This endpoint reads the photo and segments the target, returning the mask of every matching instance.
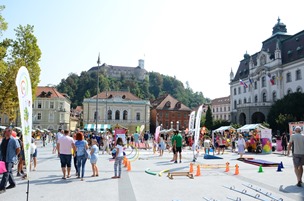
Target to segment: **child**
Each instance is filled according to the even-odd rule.
[[[57,151],[56,147],[57,145],[56,144],[56,140],[57,139],[53,138],[53,143],[52,141],[53,148],[52,153],[55,154],[56,154],[56,149]]]
[[[165,143],[162,137],[160,139],[159,149],[160,147],[160,156],[164,156],[163,155],[165,148]]]
[[[99,176],[98,172],[97,161],[98,157],[99,149],[98,143],[96,139],[93,139],[92,142],[93,146],[91,148],[91,154],[90,152],[91,157],[90,161],[92,166],[92,170],[93,174],[92,177],[97,177]]]
[[[116,144],[116,154],[114,166],[114,170],[115,176],[111,178],[113,179],[116,179],[121,178],[121,166],[123,158],[123,142],[121,138],[118,138]],[[118,177],[117,174],[117,167],[118,165],[118,169],[119,173],[118,171]]]

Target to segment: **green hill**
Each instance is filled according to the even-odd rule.
[[[149,78],[143,81],[139,81],[135,79],[126,79],[122,76],[120,79],[108,78],[102,73],[99,74],[99,83],[100,91],[110,90],[113,91],[129,91],[140,98],[152,100],[163,94],[168,93],[170,94],[186,105],[191,108],[195,108],[201,104],[207,102],[202,92],[193,92],[189,85],[185,87],[183,83],[174,77],[163,75],[159,73],[155,72],[149,72]],[[62,79],[60,83],[57,86],[58,91],[63,93],[67,93],[70,98],[72,102],[71,106],[74,108],[78,105],[82,105],[83,99],[91,97],[96,95],[97,76],[96,72],[88,72],[84,71],[79,75],[73,73],[69,74],[69,75],[66,79]]]

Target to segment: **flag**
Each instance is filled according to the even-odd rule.
[[[245,86],[243,87],[248,88],[248,86],[244,81],[240,79],[240,85]]]
[[[269,82],[270,80],[271,85],[274,85],[275,83],[274,79],[272,78],[270,74],[268,74],[268,77],[267,75]]]
[[[200,128],[201,118],[203,110],[203,105],[201,105],[198,110],[197,112],[195,126],[195,133],[194,142],[194,146],[195,148],[197,144],[198,146],[200,133]]]
[[[30,155],[31,153],[32,125],[32,91],[31,82],[30,78],[29,73],[26,67],[22,66],[19,70],[17,74],[16,81],[17,90],[18,94],[19,105],[21,122],[22,128],[23,141],[24,151],[25,161],[26,167],[27,177],[29,180],[30,164],[31,159]]]
[[[195,111],[191,112],[191,113],[189,117],[189,132],[192,134],[194,132],[195,120]]]
[[[250,77],[249,80],[250,86],[254,85],[253,84],[253,81]]]

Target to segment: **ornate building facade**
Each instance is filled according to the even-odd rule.
[[[230,121],[231,117],[230,102],[230,96],[226,97],[223,97],[212,100],[211,105],[212,113],[214,121],[215,120],[223,120]]]
[[[230,77],[230,97],[231,102],[230,106],[232,110],[231,117],[231,121],[242,125],[250,123],[261,123],[267,120],[267,116],[271,106],[275,101],[282,98],[289,93],[298,92],[303,92],[304,84],[303,78],[304,72],[304,30],[294,35],[288,35],[287,32],[286,25],[284,24],[278,18],[278,21],[273,28],[272,36],[263,42],[261,51],[258,52],[252,55],[246,53],[243,60],[241,60],[236,75],[231,70]]]
[[[96,117],[97,119],[97,123],[103,125],[107,125],[109,124],[113,127],[118,124],[123,127],[127,128],[130,133],[134,133],[137,126],[145,125],[145,130],[150,130],[150,101],[141,99],[137,97],[129,92],[115,91],[110,91],[98,94],[98,110],[96,113],[96,103],[97,95],[90,98],[84,99],[83,104],[83,119],[85,128],[90,124],[96,124]]]

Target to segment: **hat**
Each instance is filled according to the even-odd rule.
[[[303,129],[299,126],[297,126],[296,125],[295,130],[298,129],[302,130]]]

